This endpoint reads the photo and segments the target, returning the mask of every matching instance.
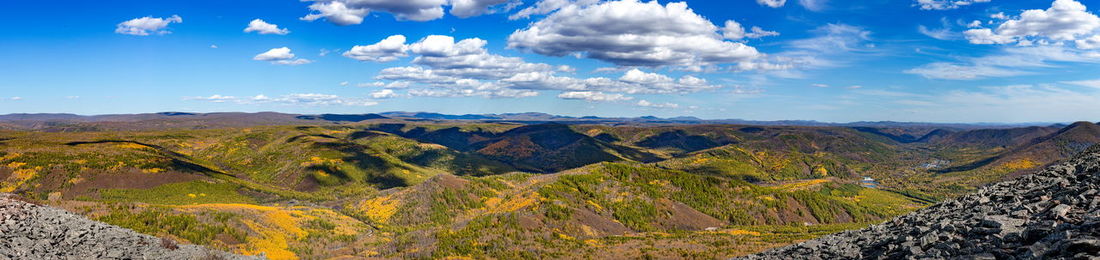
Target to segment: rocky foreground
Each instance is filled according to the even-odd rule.
[[[137,233],[131,230],[98,222],[55,208],[37,205],[17,200],[7,194],[0,194],[0,259],[259,259],[255,257],[241,256],[204,248],[196,245],[178,245],[171,241]]]
[[[844,232],[741,258],[746,259],[1006,259],[1100,259],[1100,146],[1095,146],[1073,159],[1035,174],[981,188],[978,192],[926,208],[862,230]]]

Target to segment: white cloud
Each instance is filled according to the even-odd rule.
[[[374,44],[363,46],[355,46],[343,54],[346,57],[362,61],[388,62],[397,60],[403,57],[408,57],[407,53],[409,48],[405,43],[406,37],[402,35],[393,35]]]
[[[293,54],[289,48],[285,47],[271,49],[263,53],[256,55],[252,60],[263,61],[268,61],[273,64],[286,65],[300,65],[305,64],[312,63],[312,61],[307,59],[297,58],[295,54]]]
[[[464,18],[482,15],[495,12],[490,7],[503,4],[507,4],[502,11],[507,11],[522,3],[518,0],[451,0],[451,8],[450,13],[457,17]]]
[[[1096,100],[1100,100],[1100,93],[1095,89],[1085,89],[1080,92],[1048,85],[1013,85],[951,91],[925,100],[937,105],[917,108],[912,112],[924,118],[936,118],[947,121],[972,121],[976,118],[980,118],[984,121],[997,122],[1076,121],[1084,119],[1100,117],[1100,111],[1095,108]]]
[[[810,38],[792,41],[789,45],[793,48],[807,50],[823,52],[837,52],[858,51],[868,48],[864,43],[870,39],[870,32],[860,27],[843,24],[828,24],[812,30],[818,36]]]
[[[307,94],[291,94],[282,96],[275,98],[269,98],[258,96],[252,99],[253,102],[264,103],[273,103],[291,105],[316,106],[331,106],[335,105],[342,106],[370,106],[377,105],[377,102],[362,99],[352,98],[346,98],[334,95],[309,93]]]
[[[569,99],[584,100],[592,102],[607,102],[624,101],[631,100],[634,98],[632,97],[625,96],[621,94],[608,94],[600,92],[590,91],[575,91],[571,92],[564,92],[558,95],[559,98],[565,99]]]
[[[920,33],[935,39],[942,40],[949,40],[954,38],[954,33],[948,28],[934,29],[930,29],[923,25],[918,25],[918,30]]]
[[[773,31],[769,31],[765,30],[760,27],[756,26],[752,26],[750,32],[745,35],[748,38],[759,38],[773,36],[779,36],[780,34],[779,32]]]
[[[767,6],[773,8],[777,8],[781,7],[785,5],[786,0],[756,0],[757,3],[761,5]]]
[[[466,39],[456,42],[452,36],[431,35],[415,43],[409,45],[409,49],[415,54],[421,55],[413,59],[412,63],[424,67],[402,67],[385,69],[380,74],[380,79],[396,80],[401,79],[417,81],[453,81],[457,79],[466,78],[484,80],[498,80],[522,73],[529,72],[540,72],[553,71],[556,67],[542,63],[528,63],[517,57],[507,57],[489,53],[484,47],[487,42],[477,38]]]
[[[1100,89],[1100,79],[1096,79],[1098,80],[1092,80],[1070,81],[1065,81],[1061,82],[1061,83],[1088,87]]]
[[[977,3],[986,3],[992,0],[916,0],[916,5],[920,7],[920,9],[925,10],[947,10],[956,9],[965,6],[971,5]]]
[[[267,61],[280,60],[291,59],[295,57],[295,55],[291,53],[290,49],[286,47],[281,47],[279,48],[274,48],[267,51],[263,53],[257,55],[253,58],[254,60]]]
[[[1032,73],[1027,69],[1038,68],[1049,68],[1057,66],[1051,62],[1091,63],[1100,63],[1100,57],[1093,57],[1088,53],[1060,46],[1036,46],[1032,47],[1017,47],[1003,50],[999,53],[982,57],[964,58],[958,62],[937,62],[924,65],[919,67],[904,71],[906,73],[919,75],[931,79],[968,80],[995,77],[1004,77],[1022,75]]]
[[[688,75],[683,76],[678,79],[656,73],[649,73],[636,69],[631,69],[623,74],[620,78],[614,79],[601,77],[591,78],[578,78],[555,76],[551,73],[534,72],[530,73],[521,73],[500,81],[509,85],[514,88],[544,90],[591,91],[612,92],[634,94],[673,94],[692,93],[717,89],[722,86],[709,84],[706,80]]]
[[[926,78],[933,79],[962,80],[968,80],[992,77],[999,77],[1014,76],[1023,74],[1022,72],[985,64],[979,65],[975,65],[941,62],[928,64],[915,68],[904,71],[905,73],[921,75]]]
[[[195,100],[212,102],[217,103],[225,103],[230,102],[240,104],[252,105],[259,104],[273,104],[303,106],[368,106],[377,105],[377,102],[359,98],[347,98],[334,95],[324,94],[307,93],[305,94],[290,94],[277,97],[270,97],[262,94],[251,97],[239,97],[218,95],[214,95],[207,97],[185,97],[184,100]]]
[[[444,16],[442,5],[446,4],[447,0],[328,0],[309,0],[315,2],[308,7],[315,12],[301,18],[302,20],[311,21],[323,18],[337,25],[350,25],[362,23],[364,16],[373,11],[378,11],[391,13],[399,20],[426,21],[438,19]]]
[[[494,12],[494,6],[505,5],[500,10],[509,10],[519,4],[519,0],[302,0],[313,2],[309,7],[313,12],[301,18],[302,20],[313,21],[323,18],[337,25],[350,25],[361,24],[365,16],[373,12],[383,12],[393,14],[397,20],[426,21],[440,19],[445,15],[444,6],[451,6],[451,14],[461,18],[471,17]]]
[[[843,24],[827,24],[811,30],[814,37],[790,41],[786,43],[787,51],[771,55],[773,62],[758,64],[765,69],[771,70],[828,68],[843,66],[849,60],[857,58],[856,54],[875,54],[875,48],[871,42],[871,32],[859,27]]]
[[[217,49],[218,47],[219,46],[213,44],[208,47],[212,49]]]
[[[229,102],[238,100],[236,97],[232,96],[226,96],[215,94],[215,95],[204,97],[186,97],[185,100],[202,100],[217,103]]]
[[[513,98],[532,97],[540,94],[536,91],[507,88],[499,84],[482,82],[477,80],[468,79],[464,79],[458,81],[451,85],[440,85],[436,88],[428,89],[413,89],[408,91],[409,95],[416,96],[439,97],[469,97],[478,96],[490,98]]]
[[[418,42],[410,45],[410,48],[414,53],[431,57],[443,57],[478,54],[487,52],[483,47],[487,42],[478,38],[465,39],[456,43],[453,37],[441,35],[430,35]]]
[[[971,29],[964,32],[965,37],[973,44],[1005,44],[1012,43],[1018,41],[1013,37],[1009,36],[999,35],[995,33],[990,29],[984,28],[978,29]]]
[[[576,69],[568,66],[556,66],[540,63],[529,63],[518,57],[508,57],[489,53],[484,47],[488,42],[476,38],[466,39],[456,42],[451,36],[432,35],[406,46],[412,53],[419,55],[412,60],[413,66],[393,67],[381,70],[375,78],[382,81],[364,84],[371,87],[414,88],[407,93],[413,96],[454,97],[482,96],[487,97],[524,97],[537,95],[538,91],[552,90],[570,92],[590,92],[635,94],[639,93],[654,94],[690,93],[716,89],[722,86],[710,84],[707,80],[689,75],[674,78],[661,74],[644,72],[638,69],[631,69],[617,79],[599,77],[595,78],[578,78],[557,75],[561,73],[570,73]]]
[[[826,84],[814,83],[816,84],[811,84],[811,86],[821,88],[826,88],[830,86]]]
[[[778,36],[780,33],[773,31],[767,31],[757,26],[753,26],[750,31],[746,32],[742,25],[732,20],[727,20],[721,30],[724,38],[732,40],[740,40],[744,38],[751,38],[753,39],[771,36]]]
[[[290,33],[289,29],[283,28],[278,28],[278,25],[268,23],[261,19],[254,19],[249,23],[247,28],[243,29],[245,33],[254,32],[261,34],[268,34],[285,35]]]
[[[827,0],[799,0],[799,4],[803,6],[805,9],[816,12],[824,10],[826,8],[826,4]]]
[[[376,99],[384,99],[393,98],[398,96],[397,92],[396,94],[392,89],[384,89],[382,90],[370,93],[370,97]]]
[[[360,83],[355,86],[360,87],[374,87],[390,89],[396,89],[407,88],[410,86],[410,82],[406,81],[396,81],[388,83],[379,81],[368,83]]]
[[[1078,40],[1075,41],[1076,47],[1082,49],[1095,49],[1100,48],[1100,34],[1091,37]]]
[[[509,38],[508,46],[550,56],[585,55],[590,58],[606,61],[622,66],[693,66],[712,64],[750,62],[765,56],[754,48],[738,42],[724,41],[718,27],[692,10],[683,2],[673,2],[663,6],[656,1],[644,3],[634,0],[623,0],[584,6],[568,5],[523,29],[515,31]]]
[[[19,101],[24,99],[23,97],[15,96],[8,98],[8,100],[15,101]]]
[[[179,15],[174,15],[167,18],[156,18],[149,16],[129,20],[118,24],[116,28],[115,33],[131,35],[146,36],[153,34],[162,35],[172,33],[166,29],[170,23],[182,23],[182,19]]]
[[[1036,9],[1026,10],[1016,19],[1008,19],[993,29],[987,28],[971,29],[965,32],[966,37],[972,44],[1006,44],[1017,43],[1024,46],[1033,44],[1048,45],[1064,42],[1072,42],[1079,48],[1086,49],[1093,46],[1087,40],[1095,36],[1100,36],[1100,17],[1087,11],[1086,6],[1074,0],[1055,0],[1049,9],[1044,10]]]
[[[655,108],[672,109],[679,108],[680,104],[670,103],[655,103],[645,100],[641,100],[636,103],[637,106]]]
[[[385,82],[377,81],[376,82],[366,83],[359,83],[355,86],[360,87],[383,87],[387,84]]]
[[[517,12],[508,18],[512,20],[525,19],[533,15],[541,15],[548,14],[570,5],[584,6],[598,3],[601,0],[540,0],[532,5]]]

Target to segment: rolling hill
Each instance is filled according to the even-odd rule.
[[[417,258],[469,257],[482,258],[689,258],[742,255],[843,230],[863,227],[1058,161],[1100,139],[1100,126],[1081,122],[1058,129],[1046,127],[982,129],[920,127],[905,129],[834,126],[684,125],[531,124],[437,119],[424,121],[393,114],[375,115],[205,114],[163,113],[90,119],[65,115],[49,116],[53,123],[36,124],[18,115],[6,119],[28,129],[0,131],[0,192],[11,192],[99,220],[145,233],[247,255],[263,252],[276,259],[355,257]],[[864,177],[874,178],[875,188],[865,187]],[[532,114],[507,117],[542,118]]]

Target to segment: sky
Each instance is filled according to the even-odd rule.
[[[693,116],[706,119],[963,122],[1065,122],[1100,118],[1100,0],[717,0],[655,1],[633,0],[186,0],[166,1],[128,0],[68,1],[3,1],[0,10],[0,113],[36,113],[114,114],[171,111],[206,112],[370,113],[388,111],[423,111],[456,114],[539,112],[572,116]]]

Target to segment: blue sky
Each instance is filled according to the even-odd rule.
[[[870,0],[864,1],[806,0],[671,1],[517,0],[120,1],[5,1],[0,16],[0,113],[63,113],[96,114],[172,111],[273,111],[297,113],[363,113],[401,110],[452,113],[542,112],[576,116],[686,116],[767,120],[801,119],[840,122],[871,120],[943,122],[1021,122],[1098,121],[1100,110],[1100,19],[1096,15],[1100,1],[1048,0]]]

